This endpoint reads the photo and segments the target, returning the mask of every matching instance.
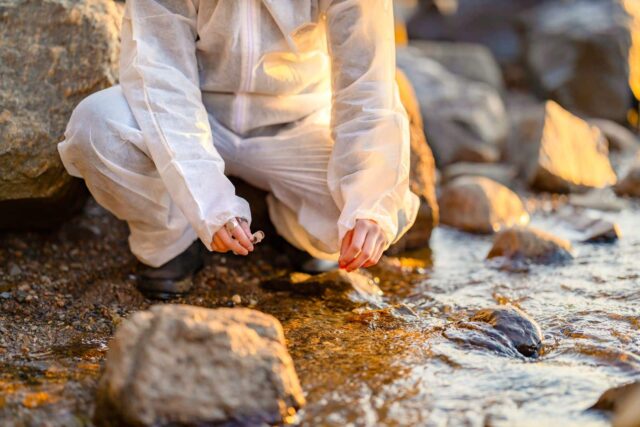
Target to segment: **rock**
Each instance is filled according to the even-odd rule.
[[[629,74],[631,42],[632,37],[638,37],[638,29],[634,27],[620,0],[576,0],[571,2],[547,2],[523,15],[526,38],[526,61],[537,84],[547,95],[571,111],[581,115],[608,119],[620,122],[626,121],[627,112],[631,106],[632,97]]]
[[[120,325],[110,345],[97,395],[96,423],[100,425],[215,425],[234,422],[240,425],[256,425],[281,423],[291,417],[305,401],[291,358],[286,349],[282,327],[274,317],[253,310],[241,308],[213,310],[185,305],[157,305],[146,311],[138,312]]]
[[[633,197],[640,198],[640,155],[634,163],[631,168],[622,180],[614,187],[614,191],[621,196],[628,196]]]
[[[636,381],[619,386],[614,387],[604,392],[596,403],[589,410],[613,411],[613,427],[640,427],[640,381]]]
[[[21,271],[20,267],[15,264],[11,264],[8,271],[10,276],[17,276],[21,274],[22,274],[22,269]]]
[[[504,334],[521,355],[528,357],[537,357],[542,346],[542,336],[540,328],[536,322],[520,309],[512,306],[504,306],[491,309],[486,309],[478,311],[470,320],[474,322],[483,322],[489,324],[498,331]]]
[[[565,219],[571,226],[575,230],[580,233],[579,238],[582,242],[593,243],[611,243],[617,241],[621,236],[621,232],[617,224],[614,223],[601,218],[594,218],[584,215],[573,215],[570,217]]]
[[[601,130],[608,142],[608,147],[610,151],[625,152],[637,151],[640,147],[640,140],[630,130],[623,126],[610,120],[602,119],[589,119],[588,122]]]
[[[411,47],[420,51],[420,56],[426,57],[437,62],[447,69],[448,71],[471,81],[484,83],[501,92],[504,90],[504,83],[501,70],[490,50],[486,47],[482,45],[473,43],[458,43],[415,40],[410,43]]]
[[[340,269],[312,276],[302,273],[292,273],[286,276],[269,279],[262,282],[261,286],[267,290],[276,291],[283,291],[306,296],[314,296],[343,303],[370,304],[378,307],[381,303],[382,291],[369,275],[357,271],[351,272]]]
[[[514,186],[517,176],[517,170],[513,165],[493,163],[470,163],[462,162],[452,164],[446,167],[443,172],[443,183],[449,182],[461,176],[482,176],[502,184],[511,188]]]
[[[428,246],[432,230],[436,227],[439,221],[439,211],[435,192],[436,172],[435,163],[432,152],[427,143],[423,128],[423,122],[419,104],[412,86],[409,81],[401,70],[397,70],[396,80],[399,88],[401,101],[408,113],[410,125],[411,160],[410,171],[410,189],[420,197],[421,203],[417,218],[413,226],[387,253],[395,253],[406,250],[412,250]]]
[[[508,122],[503,102],[498,92],[486,84],[470,81],[449,72],[440,64],[422,55],[419,49],[411,46],[397,49],[397,66],[404,71],[414,87],[419,102],[428,143],[433,151],[437,165],[441,167],[458,161],[481,162],[496,162],[499,157],[498,144],[502,142],[506,136]]]
[[[119,29],[123,11],[110,0],[55,0],[44,2],[33,0],[7,0],[0,4],[0,106],[0,227],[14,227],[21,224],[49,224],[60,221],[80,206],[77,200],[85,193],[82,185],[67,174],[58,156],[56,145],[61,139],[72,110],[84,97],[97,90],[111,86],[116,82],[119,51]]]
[[[505,155],[508,162],[517,166],[521,174],[533,188],[543,191],[565,193],[605,187],[616,183],[616,177],[609,160],[605,141],[603,135],[596,127],[573,115],[553,101],[548,101],[543,106],[530,103],[515,104],[510,113],[517,117]]]
[[[466,231],[477,233],[491,233],[499,231],[504,228],[516,225],[526,225],[529,221],[529,215],[526,211],[522,202],[518,195],[503,185],[484,177],[470,177],[464,176],[454,180],[444,187],[438,201],[441,211],[441,223]]]
[[[569,197],[569,203],[574,206],[579,207],[593,209],[603,211],[607,211],[618,212],[626,208],[628,204],[625,200],[618,198],[611,188],[604,188],[602,189],[595,189],[583,194],[571,194]]]
[[[542,347],[542,335],[539,327],[535,321],[522,311],[512,306],[501,306],[496,308],[480,310],[471,317],[469,321],[463,321],[455,322],[444,330],[443,334],[446,338],[466,346],[484,348],[505,356],[519,358],[528,357],[537,358]]]
[[[509,261],[520,261],[527,263],[545,264],[564,261],[573,258],[571,251],[571,245],[569,241],[559,238],[540,230],[529,227],[514,227],[500,232],[495,236],[492,248],[488,254],[487,259],[497,258],[499,257]]]

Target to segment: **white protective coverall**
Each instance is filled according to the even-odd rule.
[[[319,258],[337,259],[343,235],[354,227],[356,219],[373,219],[382,227],[389,243],[397,241],[414,222],[420,200],[409,189],[409,135],[407,114],[400,102],[395,77],[395,55],[392,0],[127,0],[122,30],[120,85],[94,93],[75,108],[58,151],[69,174],[84,178],[91,193],[99,203],[129,224],[131,251],[145,264],[157,267],[184,251],[198,236],[210,251],[214,233],[232,217],[251,219],[249,203],[235,194],[235,189],[225,174],[237,176],[268,192],[269,214],[278,232],[293,245]]]

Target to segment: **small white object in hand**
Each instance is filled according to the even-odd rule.
[[[259,243],[265,238],[265,234],[263,231],[259,230],[252,234],[252,243],[255,244]]]

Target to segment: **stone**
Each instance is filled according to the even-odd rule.
[[[13,227],[22,223],[47,223],[59,222],[81,206],[75,201],[85,194],[83,186],[67,174],[59,158],[56,146],[61,139],[72,110],[85,97],[95,91],[113,85],[117,80],[117,68],[119,52],[119,30],[123,11],[110,0],[55,0],[44,2],[36,0],[8,0],[0,3],[0,140],[0,228]],[[48,215],[41,215],[44,209]]]
[[[477,312],[469,319],[473,322],[483,322],[488,324],[498,331],[503,333],[517,350],[521,354],[526,357],[538,357],[542,344],[542,334],[539,325],[523,311],[513,306],[505,306],[489,309],[484,309]]]
[[[421,204],[416,221],[409,231],[397,242],[390,249],[388,253],[396,253],[401,251],[412,250],[428,246],[432,230],[439,224],[439,211],[437,203],[435,187],[436,179],[436,170],[434,158],[425,136],[423,128],[423,122],[419,104],[412,86],[406,76],[401,70],[397,70],[396,79],[399,89],[401,101],[407,111],[409,119],[411,152],[410,157],[410,189],[420,197]]]
[[[349,305],[356,304],[369,304],[378,307],[381,303],[382,291],[375,282],[368,274],[357,271],[351,272],[341,269],[315,275],[310,275],[296,272],[280,277],[268,279],[261,283],[262,288],[272,291],[282,291],[307,296],[320,297]]]
[[[487,47],[479,44],[471,43],[426,41],[422,40],[412,40],[409,46],[419,51],[421,56],[431,59],[439,63],[450,72],[471,81],[484,83],[501,92],[504,90],[504,83],[501,70],[492,53]]]
[[[468,321],[459,321],[447,326],[443,332],[445,337],[466,347],[487,349],[501,355],[516,358],[537,358],[540,354],[542,347],[542,336],[540,328],[534,320],[521,310],[515,307],[509,305],[480,310],[471,316]]]
[[[510,189],[498,183],[487,178],[474,176],[464,176],[456,179],[444,186],[438,200],[441,211],[441,223],[465,231],[477,233],[489,234],[516,225],[524,225],[528,223],[530,218],[520,198]]]
[[[449,165],[444,169],[442,179],[443,183],[449,182],[461,176],[480,176],[485,177],[511,188],[515,185],[517,177],[517,169],[512,165],[500,163],[473,163],[461,162]]]
[[[598,400],[589,410],[596,410],[613,412],[613,427],[640,427],[640,381],[633,382],[614,387],[609,389],[602,394]]]
[[[605,119],[589,119],[588,122],[600,129],[607,140],[609,150],[613,152],[634,152],[640,149],[640,141],[637,136],[632,133],[629,129],[613,121]]]
[[[428,142],[433,152],[437,166],[443,167],[449,164],[462,161],[475,162],[496,162],[499,158],[499,145],[507,136],[508,120],[503,101],[498,91],[483,83],[474,82],[449,72],[441,65],[435,61],[422,55],[419,49],[409,46],[397,49],[397,65],[405,73],[415,90],[424,122],[424,128]]]
[[[279,424],[290,419],[305,401],[291,358],[287,351],[282,328],[279,322],[271,316],[251,309],[233,308],[208,309],[183,305],[157,305],[146,311],[138,312],[121,323],[110,345],[97,393],[95,423],[102,426],[133,425],[145,426],[178,425],[220,425],[227,422],[242,425]]]
[[[540,230],[530,227],[514,227],[502,231],[495,236],[493,245],[488,254],[486,259],[491,259],[500,257],[506,260],[522,261],[526,263],[543,264],[547,264],[555,262],[561,262],[573,258],[571,251],[571,246],[570,242]]]
[[[621,0],[576,0],[571,2],[547,2],[524,14],[522,18],[526,42],[526,62],[537,85],[546,95],[574,113],[585,116],[602,118],[625,123],[632,99],[630,84],[630,55],[633,37],[638,37],[639,28],[635,26]]]
[[[595,218],[585,215],[575,214],[564,218],[567,223],[569,223],[572,228],[579,233],[578,239],[587,243],[612,243],[618,240],[621,236],[621,232],[617,224],[602,218]]]
[[[630,169],[621,181],[614,187],[614,191],[621,196],[628,196],[636,198],[640,198],[640,156],[638,156],[633,164]]]
[[[578,194],[570,194],[569,199],[569,203],[573,206],[604,211],[618,212],[626,208],[628,204],[625,200],[618,198],[615,193],[611,188],[605,188],[601,189],[594,189],[586,193]]]
[[[513,113],[517,118],[504,156],[508,162],[518,167],[519,173],[533,189],[557,193],[582,192],[592,188],[601,188],[615,184],[617,179],[609,160],[605,140],[600,130],[569,112],[553,101],[549,101],[542,105],[527,103],[516,104]]]

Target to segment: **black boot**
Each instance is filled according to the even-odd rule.
[[[185,294],[189,292],[193,285],[193,275],[203,267],[203,261],[202,248],[198,240],[185,251],[163,265],[156,268],[142,265],[136,276],[138,289],[146,298],[153,299],[168,300]]]

